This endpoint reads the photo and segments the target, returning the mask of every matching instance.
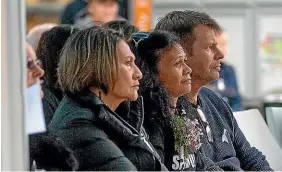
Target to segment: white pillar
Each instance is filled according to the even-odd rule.
[[[27,154],[28,150],[27,143],[27,137],[25,134],[24,118],[25,112],[25,102],[26,76],[27,78],[26,72],[25,43],[25,24],[26,20],[25,11],[25,0],[1,0],[1,17],[2,21],[1,32],[1,46],[2,50],[1,57],[1,78],[2,95],[1,98],[1,119],[2,117],[1,126],[1,163],[3,171],[24,171],[28,170],[28,158]]]

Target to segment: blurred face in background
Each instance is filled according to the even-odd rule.
[[[88,12],[90,15],[93,21],[101,22],[104,23],[115,20],[117,18],[119,9],[119,5],[117,0],[90,0],[88,6]]]
[[[31,86],[37,82],[40,86],[40,79],[44,74],[44,70],[40,67],[39,62],[36,57],[35,53],[32,47],[27,42],[26,44],[26,48],[27,66],[27,88],[31,87]],[[41,97],[45,96],[44,95],[41,89]]]

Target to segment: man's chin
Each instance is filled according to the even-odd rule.
[[[210,84],[210,82],[218,80],[220,76],[219,73],[220,72],[215,72],[210,75],[208,80],[209,82]]]
[[[216,72],[211,73],[211,78],[212,76],[213,80],[218,80],[220,76],[220,75],[219,71],[214,71]]]

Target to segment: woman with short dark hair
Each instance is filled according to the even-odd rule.
[[[56,26],[49,30],[43,33],[39,41],[38,46],[36,50],[36,54],[38,58],[41,62],[41,67],[45,70],[45,74],[43,77],[44,82],[42,85],[42,89],[45,95],[43,99],[42,99],[45,118],[45,121],[47,125],[51,122],[53,116],[63,96],[61,89],[59,87],[58,83],[57,70],[61,51],[65,43],[70,36],[78,30],[67,25],[62,25],[60,26]]]
[[[161,165],[158,155],[151,144],[147,140],[146,133],[142,126],[143,120],[142,111],[140,111],[140,119],[135,121],[138,125],[134,127],[124,120],[117,114],[113,111],[124,101],[134,101],[138,99],[139,80],[143,77],[139,69],[135,64],[135,57],[131,52],[129,47],[118,33],[110,29],[96,28],[88,28],[77,33],[68,40],[62,52],[58,70],[59,83],[64,93],[66,94],[55,114],[50,127],[51,132],[60,137],[74,151],[79,163],[79,170],[111,170],[115,171],[130,170],[161,170]]]

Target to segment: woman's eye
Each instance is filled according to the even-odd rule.
[[[178,61],[175,65],[175,66],[180,67],[181,65],[181,61]]]
[[[207,48],[208,49],[212,49],[214,47],[212,45]]]
[[[126,65],[131,65],[132,63],[132,61],[128,61],[127,60]]]

